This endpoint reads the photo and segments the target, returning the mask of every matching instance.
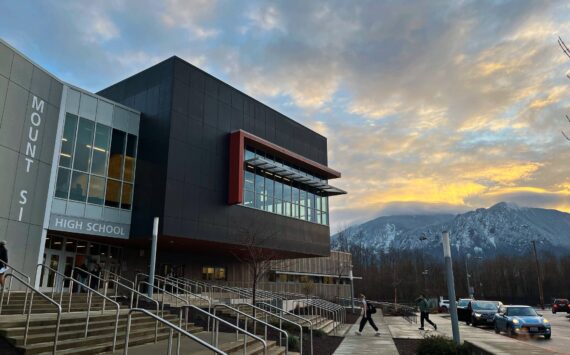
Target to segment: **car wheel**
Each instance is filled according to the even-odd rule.
[[[495,323],[494,328],[494,330],[496,334],[500,334],[500,329],[498,327],[497,323]]]
[[[476,321],[473,317],[471,320],[471,324],[474,328],[476,325]]]
[[[556,311],[554,310],[551,311],[553,312],[551,313],[556,314]]]
[[[513,332],[511,327],[509,326],[507,326],[507,334],[510,338],[511,337],[514,335],[514,332]]]
[[[547,334],[543,336],[545,337],[544,338],[548,340],[549,339],[551,338],[551,334]]]
[[[448,312],[448,308],[445,306],[444,306],[440,309],[442,309],[442,313],[447,313]]]

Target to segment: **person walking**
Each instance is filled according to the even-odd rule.
[[[361,336],[362,335],[362,331],[367,322],[369,322],[372,327],[375,331],[375,336],[380,336],[380,333],[378,328],[375,324],[372,318],[372,315],[371,308],[364,295],[365,294],[360,294],[360,298],[362,303],[362,307],[361,314],[362,318],[359,326],[359,330],[355,332],[357,336],[358,335]]]
[[[418,330],[424,330],[424,320],[426,321],[433,326],[436,331],[437,329],[437,325],[430,320],[429,317],[429,306],[428,301],[423,294],[420,294],[420,297],[416,299],[416,303],[418,306],[420,310],[420,318],[421,326]]]
[[[8,259],[8,253],[6,247],[6,242],[7,241],[4,240],[0,241],[0,288],[3,289],[4,287],[5,278],[5,274],[7,271],[8,265],[7,267]]]

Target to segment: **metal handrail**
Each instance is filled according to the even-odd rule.
[[[143,281],[139,282],[139,285],[144,284],[145,284],[155,289],[157,289],[163,293],[162,295],[162,299],[161,310],[163,316],[164,314],[164,306],[165,304],[164,299],[164,295],[167,294],[170,296],[175,298],[181,301],[187,305],[189,304],[189,302],[180,297],[165,290],[155,285],[151,285],[151,284],[145,281]],[[186,327],[188,322],[186,319]],[[138,304],[138,300],[137,298],[137,302]]]
[[[267,314],[280,320],[279,327],[282,331],[282,321],[298,326],[300,331],[300,349],[299,353],[302,354],[303,332],[303,326],[296,322],[278,315],[266,310],[251,304],[245,303],[241,303],[236,305],[238,310],[242,307],[251,307],[252,310],[259,311],[265,314],[266,323],[268,320]],[[282,346],[281,339],[281,332],[280,335],[280,346]],[[237,318],[239,321],[239,316]]]
[[[321,317],[323,317],[323,313],[326,313],[331,315],[331,320],[333,321],[333,329],[336,336],[336,326],[334,323],[337,322],[337,318],[335,312],[332,310],[327,308],[322,305],[314,303],[312,299],[307,300],[301,299],[293,301],[295,304],[300,303],[310,306],[311,306],[317,309],[317,315]],[[315,313],[311,313],[312,316]]]
[[[88,279],[87,283],[90,287],[91,283],[92,277],[98,279],[97,287],[98,286],[99,288],[100,283],[104,283],[105,281],[105,279],[90,272],[89,271],[77,268],[74,266],[71,271],[72,278],[77,270],[82,273],[84,273],[88,275]]]
[[[116,285],[115,289],[117,289],[121,287],[125,288],[131,291],[130,302],[130,309],[133,309],[133,303],[134,295],[136,292],[137,296],[137,301],[136,308],[138,308],[138,296],[140,295],[148,299],[152,302],[156,304],[156,313],[158,316],[160,307],[159,308],[159,303],[157,300],[153,299],[142,293],[126,285],[122,284],[117,280],[116,280],[111,279],[106,281],[105,288],[105,294],[106,296],[107,288],[107,282],[114,282]],[[155,344],[158,340],[158,322],[156,322],[155,329]]]
[[[237,309],[226,304],[216,304],[213,308],[214,316],[216,313],[216,309],[222,307],[229,309],[233,311],[246,317],[245,324],[244,328],[247,329],[247,319],[252,319],[254,323],[254,330],[256,323],[260,323],[265,326],[265,338],[267,341],[267,327],[271,328],[277,331],[277,332],[284,333],[285,337],[286,344],[285,349],[285,354],[288,354],[289,337],[287,332],[272,325],[245,313]]]
[[[73,292],[73,283],[76,283],[84,288],[88,290],[88,307],[86,317],[86,322],[85,333],[84,337],[87,338],[88,334],[88,329],[90,318],[92,297],[93,293],[103,298],[102,310],[101,313],[103,314],[105,310],[105,305],[107,300],[112,303],[116,306],[115,329],[113,340],[113,344],[112,351],[115,351],[118,328],[119,317],[120,311],[120,306],[117,302],[86,285],[71,277],[63,274],[46,265],[40,263],[37,265],[37,269],[41,269],[40,272],[43,272],[43,269],[47,269],[51,271],[60,276],[62,280],[61,284],[62,288],[60,296],[60,305],[62,304],[63,288],[64,280],[70,280],[69,291],[70,296],[69,299],[68,311],[70,311],[71,307]]]
[[[227,355],[225,352],[214,346],[193,335],[185,330],[166,320],[152,313],[147,310],[139,308],[134,308],[129,310],[127,321],[126,333],[125,338],[125,344],[123,354],[128,355],[128,347],[129,337],[131,325],[131,318],[133,312],[140,312],[155,319],[158,322],[160,322],[170,328],[169,336],[168,349],[167,354],[170,355],[172,351],[173,330],[175,330],[179,333],[188,337],[194,341],[215,352],[216,354]],[[180,349],[178,346],[177,353],[179,353]]]
[[[135,282],[125,277],[118,274],[112,272],[108,270],[107,270],[103,273],[108,276],[104,279],[106,280],[110,280],[111,278],[107,277],[110,276],[114,277],[117,281],[123,280],[129,283],[129,284],[133,284],[132,285],[133,290],[135,287]]]
[[[264,302],[258,302],[258,304],[265,305],[263,306],[269,307],[278,311],[281,312],[282,315],[286,314],[292,317],[299,319],[304,322],[309,324],[310,338],[309,337],[310,343],[310,354],[312,355],[313,353],[313,322],[308,319],[290,312],[283,310],[283,309]],[[300,352],[302,355],[302,341],[300,341],[301,346],[301,350]]]
[[[52,352],[55,355],[56,353],[60,327],[62,310],[61,305],[56,302],[52,299],[47,296],[40,291],[34,288],[31,284],[27,283],[23,280],[17,276],[13,274],[6,274],[6,278],[10,277],[10,279],[14,278],[21,283],[28,289],[32,291],[26,320],[26,324],[24,334],[24,341],[23,345],[27,346],[27,341],[30,321],[32,310],[34,294],[38,294],[39,295],[50,303],[56,306],[57,308],[56,328],[55,329],[54,342]],[[0,315],[3,302],[4,294],[4,289],[2,289],[0,301]]]
[[[4,260],[0,259],[0,264],[4,264],[8,269],[8,273],[10,273],[10,271],[14,271],[21,276],[25,277],[27,280],[28,284],[31,284],[31,277],[26,274],[13,267],[6,262]],[[12,280],[14,278],[10,278],[10,282],[8,284],[8,294],[7,303],[5,304],[9,304],[11,296],[11,292]],[[26,292],[24,305],[27,303],[28,293],[28,288],[26,288]],[[25,311],[25,307],[24,306],[24,311]]]
[[[256,335],[229,322],[223,319],[196,306],[192,305],[189,305],[181,307],[183,308],[193,309],[205,315],[209,318],[213,319],[212,335],[213,341],[213,345],[217,347],[218,343],[219,324],[221,323],[231,328],[236,329],[236,332],[240,332],[244,334],[244,354],[247,354],[247,338],[248,336],[252,338],[261,342],[263,346],[264,350],[264,355],[267,355],[267,342],[262,338]]]

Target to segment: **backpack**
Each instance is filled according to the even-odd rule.
[[[367,303],[367,313],[370,314],[375,314],[377,310],[376,311],[376,307],[373,304],[369,303]]]

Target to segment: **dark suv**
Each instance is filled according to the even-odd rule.
[[[552,305],[552,313],[555,314],[558,312],[563,312],[570,313],[570,309],[569,300],[567,299],[555,299]]]

